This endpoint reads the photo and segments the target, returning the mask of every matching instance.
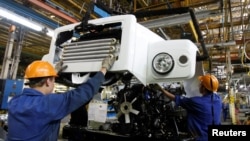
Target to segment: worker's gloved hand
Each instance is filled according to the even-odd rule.
[[[108,69],[106,70],[110,70],[110,69],[113,65],[115,61],[115,57],[106,57],[102,62],[102,67]]]
[[[63,65],[63,61],[61,59],[55,66],[55,70],[56,70],[58,75],[65,70],[68,66],[67,65]]]
[[[162,88],[159,84],[155,83],[156,84],[152,84],[148,85],[151,86],[149,87],[155,90],[163,91],[162,90]]]

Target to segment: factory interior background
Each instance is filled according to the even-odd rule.
[[[235,108],[240,108],[240,115],[234,115],[228,119],[227,123],[240,124],[238,121],[242,122],[250,110],[250,69],[250,1],[248,0],[95,0],[97,1],[89,0],[0,0],[0,47],[1,79],[1,83],[7,79],[14,80],[23,79],[25,67],[34,60],[40,60],[43,56],[49,52],[54,30],[59,27],[84,21],[87,16],[91,20],[117,15],[123,15],[130,14],[135,15],[138,23],[146,27],[166,40],[183,39],[188,39],[195,43],[198,47],[200,54],[208,53],[209,59],[203,61],[203,68],[205,72],[209,72],[215,75],[219,80],[220,84],[218,92],[223,98],[227,102],[235,104]],[[35,24],[29,27],[21,24],[20,19],[6,15],[11,13]],[[55,92],[63,92],[72,88],[61,84],[56,84]],[[95,9],[90,9],[90,5],[95,2]],[[192,22],[195,16],[197,23]],[[7,92],[3,88],[2,93]]]

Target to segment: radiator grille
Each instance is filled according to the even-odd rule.
[[[79,61],[99,61],[108,56],[115,56],[118,52],[118,41],[114,38],[108,38],[104,39],[92,40],[76,42],[69,43],[65,43],[61,46],[63,46],[63,50],[62,59],[64,62]]]

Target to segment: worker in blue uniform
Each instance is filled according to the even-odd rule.
[[[104,81],[104,77],[106,73],[112,66],[116,58],[108,58],[103,59],[101,68],[99,72],[98,72],[84,83],[78,87],[60,94],[53,93],[55,78],[58,76],[57,71],[49,62],[45,61],[35,61],[30,64],[26,69],[25,74],[25,78],[29,80],[29,88],[24,88],[24,89],[22,94],[11,99],[8,106],[8,128],[7,141],[57,141],[59,133],[60,123],[63,118],[93,98],[94,95],[97,94],[100,87]],[[58,68],[66,68],[61,65],[61,67],[55,67]]]
[[[187,112],[187,122],[188,128],[194,139],[192,140],[199,141],[207,141],[208,139],[208,125],[220,125],[221,123],[221,112],[222,104],[221,106],[222,101],[220,96],[216,93],[219,85],[218,79],[213,75],[211,74],[205,74],[207,75],[199,76],[198,78],[200,82],[199,90],[202,96],[187,97],[179,95],[175,95],[169,92],[163,88],[158,84],[154,84],[150,86],[153,87],[153,88],[159,90],[170,99],[175,101],[175,104],[184,108]]]

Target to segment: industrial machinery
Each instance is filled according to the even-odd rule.
[[[8,103],[11,98],[17,95],[21,94],[24,84],[24,80],[22,79],[17,79],[16,76],[20,59],[20,53],[21,53],[24,31],[22,27],[19,27],[17,31],[17,26],[11,25],[9,29],[9,36],[5,51],[5,53],[3,59],[2,68],[0,76],[0,102],[1,104],[0,109],[1,113],[6,113],[6,112],[8,108]]]
[[[11,98],[17,95],[21,94],[23,87],[23,80],[18,80],[4,79],[0,79],[0,98],[1,106],[1,110],[7,110],[8,108],[8,103]]]
[[[175,107],[173,103],[162,94],[151,88],[149,84],[158,83],[163,84],[165,88],[175,94],[184,95],[185,91],[181,81],[192,79],[196,71],[196,59],[198,50],[196,45],[189,40],[184,39],[180,40],[165,40],[161,37],[147,28],[137,23],[135,16],[131,15],[120,15],[85,21],[57,28],[51,43],[49,53],[41,59],[50,62],[55,65],[59,60],[63,61],[64,65],[68,65],[67,69],[61,73],[59,78],[56,81],[71,87],[75,87],[84,82],[99,70],[103,59],[108,56],[117,58],[110,71],[106,74],[102,89],[100,91],[100,96],[97,101],[104,105],[107,115],[104,121],[96,121],[92,118],[81,120],[88,120],[87,126],[69,126],[65,127],[64,138],[71,138],[72,130],[80,132],[81,138],[98,139],[104,136],[112,138],[126,139],[128,138],[178,140],[184,140],[190,138],[189,134],[186,129],[186,117],[185,110],[180,107]],[[91,109],[92,100],[89,105]]]

